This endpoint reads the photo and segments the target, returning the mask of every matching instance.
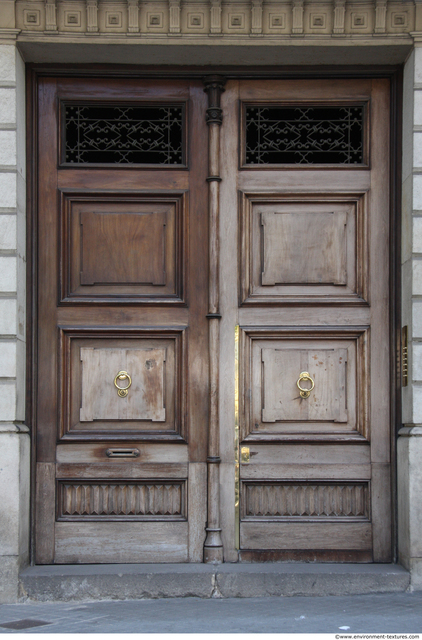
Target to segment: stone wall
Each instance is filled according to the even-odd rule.
[[[403,388],[403,428],[399,431],[398,448],[398,513],[399,561],[407,568],[412,570],[412,583],[415,588],[422,588],[422,384],[422,48],[415,48],[405,65],[404,74],[403,129],[403,186],[402,217],[402,326],[408,326],[408,385]]]
[[[29,537],[29,489],[30,467],[30,441],[28,430],[24,425],[25,413],[25,309],[26,302],[25,281],[26,276],[25,253],[25,202],[26,196],[25,173],[25,71],[24,64],[14,44],[0,46],[0,602],[14,602],[17,596],[17,576],[20,565],[28,561]]]

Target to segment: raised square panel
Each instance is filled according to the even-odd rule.
[[[263,239],[263,256],[262,285],[291,284],[328,284],[347,285],[346,257],[347,212],[298,212],[293,213],[268,211],[261,214],[261,220]]]
[[[326,14],[321,13],[315,14],[316,13],[311,13],[309,17],[309,23],[310,29],[325,29],[326,27],[327,18]]]
[[[64,22],[66,27],[80,27],[81,25],[81,12],[79,11],[64,11]]]
[[[122,13],[120,12],[106,12],[105,23],[106,28],[114,28],[119,27],[119,29],[122,25]]]
[[[314,437],[366,437],[368,432],[367,413],[367,384],[368,374],[367,351],[369,338],[365,330],[351,331],[346,329],[326,330],[316,327],[313,331],[267,330],[254,330],[242,332],[241,379],[244,385],[240,393],[244,414],[244,432],[242,437],[248,439],[288,439]],[[301,388],[311,390],[308,397],[301,397],[298,381]]]
[[[28,28],[40,26],[40,12],[41,11],[24,9],[23,15],[24,17],[24,25]]]
[[[271,14],[270,12],[269,17],[269,28],[272,29],[284,29],[286,26],[286,15],[285,13],[275,14]]]
[[[187,27],[190,29],[203,29],[204,25],[204,14],[200,12],[196,13],[197,12],[194,13],[188,12],[187,17]]]
[[[61,331],[61,401],[60,437],[64,439],[90,439],[94,434],[96,439],[180,439],[184,438],[185,357],[184,330],[137,329],[124,331],[99,329],[65,330]]]
[[[288,303],[319,304],[366,304],[368,299],[367,282],[367,266],[368,262],[366,198],[364,194],[317,197],[309,196],[246,194],[242,193],[240,202],[241,215],[241,300],[243,304],[284,304]]]
[[[408,13],[406,12],[392,12],[391,17],[391,27],[394,29],[405,29],[408,25]]]
[[[367,29],[368,25],[368,14],[366,13],[360,13],[352,12],[351,17],[351,28],[355,30],[362,30]]]
[[[245,16],[242,12],[238,14],[229,14],[228,19],[228,25],[229,29],[244,29],[245,25]]]
[[[183,303],[183,258],[185,209],[183,196],[156,197],[152,196],[139,197],[79,196],[62,194],[62,227],[61,260],[62,280],[61,303],[96,302],[168,302]]]
[[[347,349],[334,347],[326,349],[276,348],[262,348],[261,353],[263,368],[263,392],[265,400],[265,404],[262,409],[262,423],[275,422],[308,421],[314,422],[325,421],[340,423],[347,423],[348,419],[347,404],[347,389],[346,385],[348,361],[349,357]],[[310,401],[304,402],[299,395],[296,386],[292,383],[297,380],[300,372],[308,372],[315,385],[310,394]],[[310,388],[310,381],[298,383],[305,388]]]
[[[147,16],[147,23],[148,27],[153,29],[155,28],[160,30],[163,26],[163,13],[159,12],[161,13],[148,13]]]
[[[170,212],[170,208],[162,211],[123,213],[81,212],[80,218],[82,254],[80,283],[84,285],[121,284],[146,284],[161,286],[165,285],[165,260],[164,251],[167,216]]]
[[[150,420],[154,422],[165,422],[164,391],[164,370],[166,359],[166,349],[124,349],[102,348],[80,348],[80,355],[82,366],[82,404],[80,412],[80,421],[91,422],[95,420]],[[104,384],[104,372],[113,370],[125,372],[115,378],[114,389],[109,380]],[[130,378],[126,372],[130,371]]]

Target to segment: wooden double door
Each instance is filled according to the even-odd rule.
[[[203,562],[207,530],[220,534],[226,561],[286,560],[391,561],[389,265],[389,80],[232,80],[220,82],[221,108],[211,109],[201,80],[41,77],[37,86],[37,308],[35,557],[37,563]],[[218,309],[209,310],[209,284],[218,288]],[[210,503],[217,504],[216,522],[210,523]],[[211,217],[220,224],[213,243]],[[209,418],[213,401],[218,403],[218,416]]]

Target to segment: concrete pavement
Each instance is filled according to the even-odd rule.
[[[341,633],[422,633],[422,592],[402,592],[396,593],[343,596],[309,597],[224,598],[184,598],[107,601],[78,603],[63,602],[57,603],[28,603],[0,606],[0,632],[5,633]]]

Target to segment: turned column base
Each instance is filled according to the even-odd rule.
[[[223,562],[223,546],[221,536],[221,529],[206,528],[207,534],[206,540],[204,546],[204,563],[217,563],[219,564]]]

